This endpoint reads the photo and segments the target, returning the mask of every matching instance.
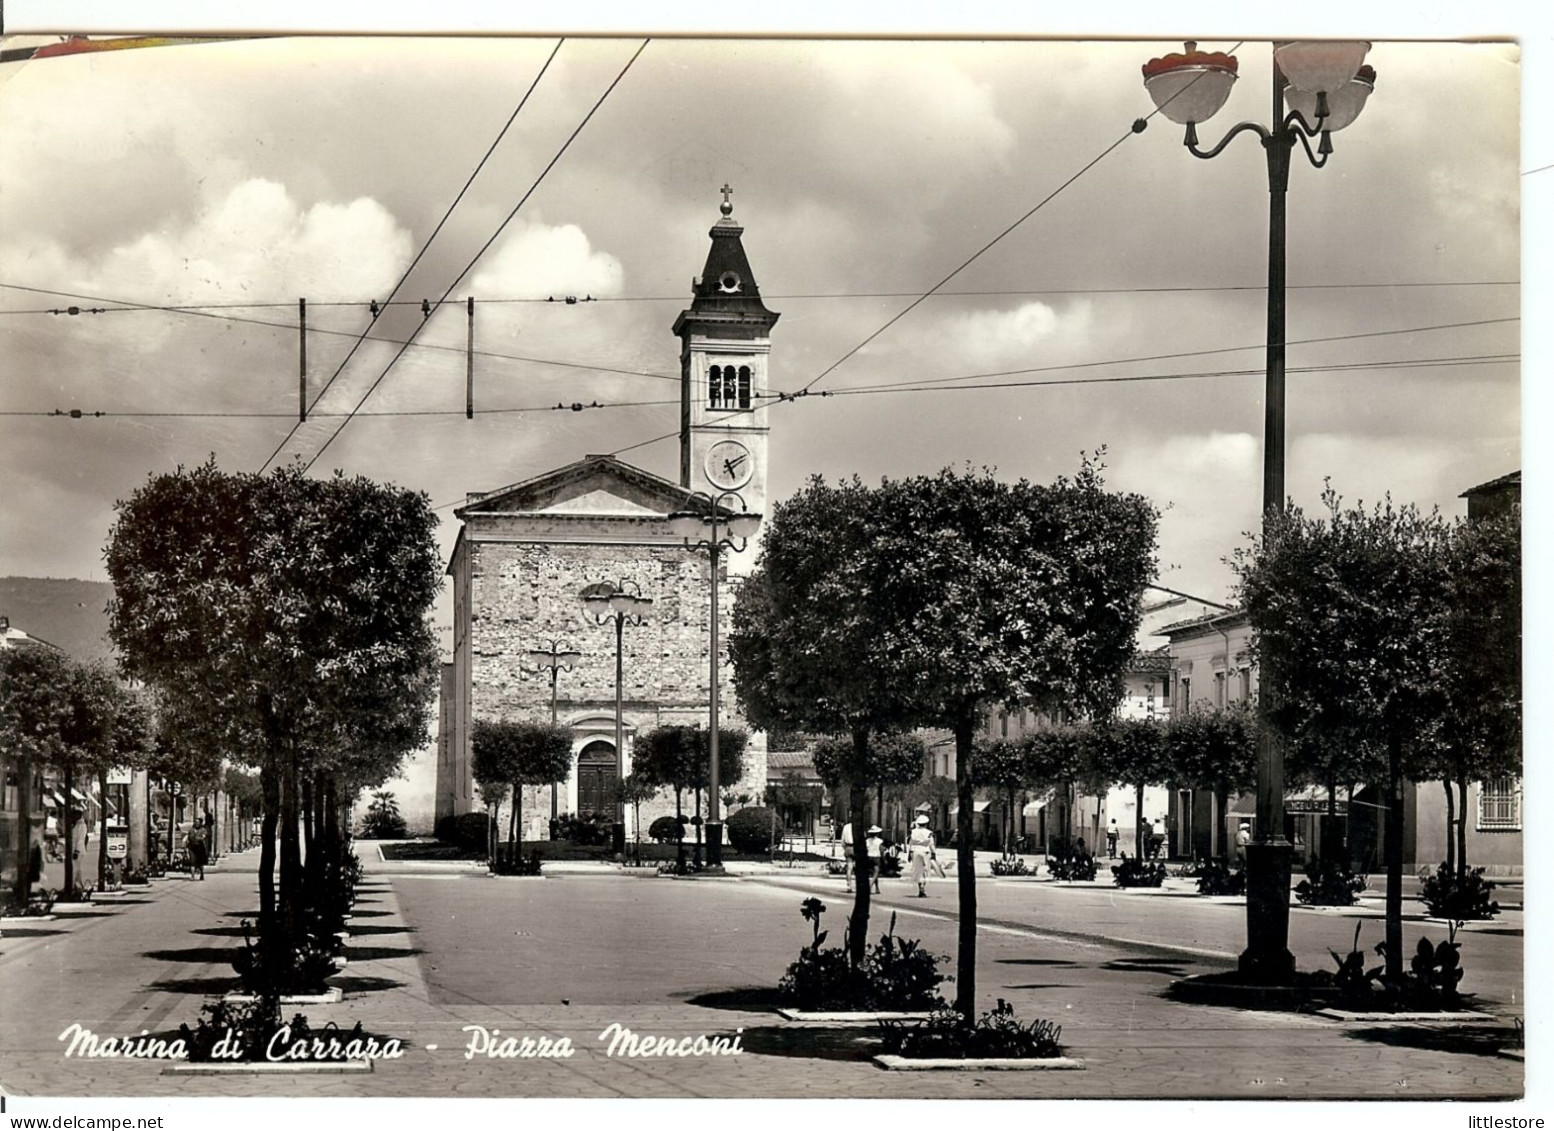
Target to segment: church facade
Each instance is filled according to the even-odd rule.
[[[607,455],[593,455],[518,483],[472,495],[455,513],[462,524],[448,566],[454,593],[453,655],[442,682],[436,810],[439,815],[485,810],[471,777],[471,731],[476,720],[555,719],[573,735],[573,767],[565,783],[524,787],[520,811],[524,840],[547,839],[553,814],[600,814],[613,821],[617,776],[631,773],[635,739],[660,725],[709,725],[712,562],[671,530],[671,513],[706,509],[718,498],[724,510],[764,513],[767,503],[767,368],[771,329],[779,317],[764,307],[726,194],[703,272],[693,283],[692,301],[672,326],[681,343],[680,481],[674,482]],[[582,590],[602,582],[652,601],[640,622],[620,627],[621,749],[616,751],[617,629],[583,608]],[[757,553],[755,538],[743,553],[720,556],[718,685],[722,727],[740,727],[725,644],[738,585],[728,580],[731,557],[737,574]],[[734,804],[758,803],[767,778],[764,734],[751,733],[738,781],[722,780],[720,793]],[[646,833],[653,818],[674,811],[674,795],[668,791],[624,814],[627,839]],[[531,650],[577,652],[571,668],[556,671],[553,705],[551,672],[530,658]]]

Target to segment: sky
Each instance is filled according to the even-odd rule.
[[[1226,600],[1233,578],[1224,560],[1256,525],[1260,506],[1267,185],[1260,146],[1243,136],[1208,163],[1182,152],[1180,129],[1157,115],[1139,135],[1129,126],[1153,109],[1138,68],[1180,43],[652,40],[527,199],[523,197],[643,40],[567,39],[535,83],[557,39],[283,38],[12,63],[0,75],[0,353],[8,373],[0,392],[0,573],[97,578],[115,505],[152,475],[208,457],[234,472],[298,458],[428,492],[453,543],[452,503],[596,452],[613,452],[659,474],[674,475],[674,441],[635,445],[674,430],[678,344],[669,331],[701,266],[726,181],[762,293],[783,318],[773,333],[772,387],[831,392],[773,410],[769,483],[780,500],[814,474],[875,480],[970,463],[1042,482],[1075,470],[1082,454],[1104,447],[1110,485],[1146,494],[1160,509],[1161,583]],[[1320,172],[1296,155],[1288,197],[1289,361],[1289,383],[1288,493],[1310,508],[1328,480],[1347,500],[1392,498],[1461,515],[1463,489],[1520,467],[1519,52],[1513,43],[1375,43],[1366,59],[1378,72],[1376,94]],[[1270,110],[1269,44],[1203,40],[1204,49],[1235,49],[1242,77],[1203,139]],[[389,308],[374,324],[367,303],[387,298],[532,83],[522,110]],[[310,401],[370,327],[370,334],[297,429],[297,298],[308,299]],[[215,305],[199,314],[136,310],[72,316],[31,312],[78,303],[57,292],[149,305]],[[476,296],[476,419],[463,418],[465,296]],[[1031,215],[877,337],[857,346],[1035,206]],[[1003,373],[926,393],[888,385]],[[419,301],[450,298],[423,328]],[[501,302],[572,294],[597,302]],[[11,415],[77,409],[106,418]],[[605,408],[556,412],[576,400]]]

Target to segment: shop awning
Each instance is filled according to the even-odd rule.
[[[1040,812],[1048,802],[1049,798],[1042,798],[1027,803],[1022,810],[1022,815],[1026,817],[1033,817],[1038,816]]]
[[[991,801],[973,801],[973,813],[981,813],[986,811],[991,806]],[[949,811],[951,815],[957,814],[959,810],[958,803],[951,806]]]
[[[1328,801],[1326,786],[1309,786],[1304,788],[1285,791],[1284,807],[1287,814],[1326,814]],[[1226,811],[1228,816],[1253,816],[1256,810],[1256,792],[1239,794]],[[1341,787],[1335,791],[1337,815],[1344,815],[1348,813],[1349,791]]]
[[[934,809],[932,803],[926,801],[917,805],[913,811],[923,813],[931,812]]]

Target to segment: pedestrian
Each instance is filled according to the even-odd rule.
[[[852,822],[848,822],[842,827],[841,840],[843,850],[844,872],[846,891],[853,892],[853,846],[854,842]]]
[[[1112,818],[1106,833],[1108,859],[1115,858],[1116,854],[1119,837],[1119,831],[1115,818]]]
[[[1246,862],[1247,848],[1251,839],[1250,823],[1241,820],[1235,840],[1237,861],[1244,867]]]
[[[883,865],[884,851],[883,830],[876,824],[867,829],[866,840],[866,852],[869,864],[872,892],[880,893],[880,881]]]
[[[926,887],[928,867],[935,857],[935,841],[926,815],[918,815],[908,838],[907,844],[911,859],[912,877],[918,888],[917,895],[923,899],[927,896]]]
[[[1154,832],[1152,823],[1145,817],[1142,821],[1140,852],[1141,859],[1152,859],[1154,848]]]
[[[1153,856],[1158,859],[1164,859],[1168,857],[1168,851],[1166,847],[1168,822],[1168,817],[1164,816],[1154,825],[1154,830],[1152,842]]]
[[[196,879],[203,881],[205,864],[207,859],[207,846],[203,830],[197,821],[192,825],[186,835],[184,845],[189,861],[191,871]]]

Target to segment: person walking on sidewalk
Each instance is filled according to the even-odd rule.
[[[871,882],[871,889],[875,894],[880,892],[880,879],[883,867],[884,851],[884,844],[881,827],[874,825],[867,830],[866,849],[869,863]]]
[[[911,858],[912,878],[918,887],[917,896],[927,898],[926,885],[929,864],[935,853],[935,841],[926,815],[919,815],[908,837],[908,849]]]
[[[1112,818],[1106,833],[1107,849],[1108,859],[1115,858],[1119,839],[1119,831],[1115,817]]]
[[[207,846],[203,830],[197,822],[190,827],[186,836],[184,847],[189,859],[190,868],[194,878],[203,881],[205,865],[207,861]]]

